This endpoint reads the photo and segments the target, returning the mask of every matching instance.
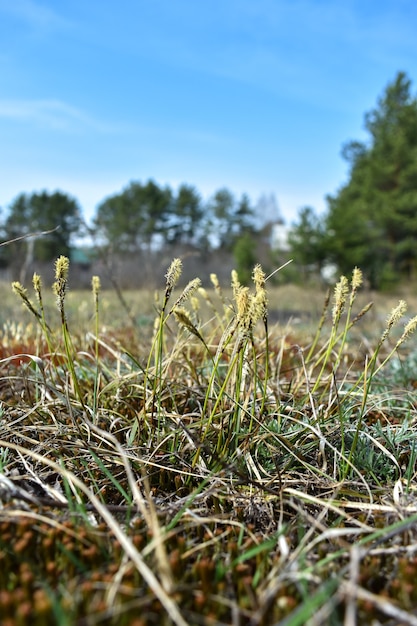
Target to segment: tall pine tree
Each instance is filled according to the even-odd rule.
[[[412,279],[417,268],[417,152],[417,100],[411,96],[411,81],[401,71],[388,86],[374,109],[365,116],[365,127],[369,134],[368,143],[350,142],[344,147],[343,154],[350,164],[350,175],[348,183],[342,187],[336,195],[327,197],[329,207],[326,223],[329,239],[329,255],[342,272],[350,272],[354,264],[361,267],[373,288],[388,286],[401,278]]]

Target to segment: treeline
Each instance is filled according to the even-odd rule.
[[[405,73],[400,72],[379,99],[376,107],[365,115],[364,125],[368,135],[368,142],[351,141],[343,147],[342,154],[349,164],[349,177],[347,183],[341,187],[336,195],[327,197],[327,210],[324,216],[319,216],[310,208],[304,208],[300,213],[298,222],[292,234],[291,241],[294,256],[304,268],[319,270],[327,263],[333,263],[339,273],[350,273],[354,265],[362,269],[371,287],[388,289],[403,281],[415,281],[417,266],[417,99],[411,95],[411,83]]]
[[[219,189],[208,201],[204,201],[195,186],[184,184],[175,192],[168,186],[160,186],[152,180],[145,182],[131,182],[124,190],[105,199],[98,205],[92,224],[86,226],[80,207],[74,198],[62,192],[22,194],[13,201],[0,225],[3,241],[15,240],[31,233],[50,231],[47,235],[22,240],[0,248],[0,263],[20,272],[34,260],[48,261],[61,254],[70,255],[73,239],[87,233],[104,258],[129,258],[144,253],[149,261],[156,251],[192,250],[207,262],[228,254],[244,282],[249,281],[252,266],[257,260],[267,264],[271,270],[280,262],[292,257],[295,263],[284,273],[283,279],[304,281],[328,274],[329,268],[333,268],[335,277],[340,273],[349,274],[354,266],[360,267],[371,288],[389,288],[401,281],[415,280],[417,267],[417,99],[411,95],[411,83],[405,73],[399,72],[378,100],[376,107],[365,115],[366,142],[350,141],[343,147],[342,154],[349,164],[348,180],[335,195],[327,197],[327,211],[320,216],[310,207],[302,208],[290,232],[284,255],[270,248],[270,239],[260,205],[256,208],[245,193],[238,199],[226,188]],[[275,210],[275,220],[279,221],[279,212]]]
[[[145,252],[149,255],[162,250],[193,249],[198,250],[199,254],[209,256],[214,250],[232,254],[245,282],[250,276],[251,269],[256,259],[255,249],[258,244],[260,233],[260,224],[255,209],[246,193],[237,199],[228,188],[219,189],[208,201],[204,201],[201,195],[194,186],[182,184],[175,193],[168,185],[163,187],[151,180],[144,183],[133,181],[124,190],[107,198],[99,204],[91,224],[85,222],[81,208],[75,199],[64,192],[20,194],[11,204],[1,225],[2,240],[14,243],[0,248],[0,262],[3,267],[9,267],[15,276],[19,276],[35,262],[51,261],[62,254],[72,257],[74,241],[82,242],[84,236],[97,254],[107,259],[129,257]],[[90,258],[94,258],[94,251],[90,249]]]

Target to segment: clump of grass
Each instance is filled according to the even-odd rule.
[[[4,624],[34,623],[179,624],[264,624],[365,623],[401,620],[417,605],[414,582],[417,510],[412,499],[417,457],[412,426],[416,411],[411,389],[392,391],[383,379],[417,325],[414,317],[393,337],[406,310],[402,301],[391,313],[374,347],[360,329],[371,305],[356,310],[362,276],[356,267],[350,279],[342,277],[326,301],[316,333],[303,345],[292,328],[268,324],[268,280],[259,264],[254,268],[252,286],[242,285],[236,272],[231,273],[231,296],[213,274],[211,279],[216,299],[195,279],[180,289],[182,262],[176,258],[168,269],[151,340],[136,345],[130,330],[115,343],[101,328],[99,277],[92,279],[92,330],[87,341],[74,331],[67,314],[69,259],[59,257],[53,286],[59,318],[58,327],[48,318],[40,276],[33,276],[34,300],[19,282],[12,289],[37,323],[32,352],[8,354],[1,362],[3,377],[0,429],[0,553],[4,566],[0,574],[0,611]],[[10,325],[6,339],[12,347],[11,334],[19,332]],[[204,306],[211,312],[209,320],[200,315]]]

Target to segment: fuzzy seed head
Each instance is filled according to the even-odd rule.
[[[210,280],[213,285],[215,289],[219,289],[220,286],[218,278],[216,274],[215,273],[211,273],[210,276]]]
[[[245,326],[250,310],[250,299],[249,288],[240,286],[235,295],[237,310],[237,315],[239,323],[243,323]]]
[[[237,271],[234,268],[231,273],[231,285],[234,293],[237,293],[241,286],[238,275]]]
[[[182,293],[176,301],[173,308],[177,307],[194,294],[197,289],[201,286],[201,281],[199,278],[195,278],[188,283],[184,289]]]
[[[186,329],[186,330],[200,339],[204,344],[204,340],[196,327],[191,320],[188,313],[185,309],[181,307],[174,308],[174,315],[179,325]]]
[[[363,278],[362,271],[357,267],[355,267],[353,271],[352,276],[351,283],[352,291],[356,291],[359,289],[363,282]]]
[[[258,291],[251,299],[251,308],[250,313],[251,322],[254,326],[257,321],[261,319],[265,322],[267,318],[267,306],[266,291],[264,290],[262,291]]]
[[[62,255],[55,261],[55,277],[56,281],[62,281],[66,282],[68,277],[69,267],[69,261],[68,257]]]
[[[92,278],[91,285],[92,283],[92,289],[94,297],[97,297],[100,291],[101,287],[101,282],[99,276],[94,275]]]
[[[55,281],[52,287],[54,293],[57,299],[57,306],[60,311],[62,316],[64,316],[64,305],[65,295],[67,287],[69,267],[69,260],[66,256],[61,256],[56,260],[55,267]]]
[[[415,332],[417,325],[417,316],[412,317],[405,326],[404,329],[402,336],[399,341],[399,343],[401,343],[406,340],[409,336]]]
[[[178,323],[189,331],[194,333],[195,327],[190,318],[188,313],[185,308],[179,307],[174,308],[174,315]]]
[[[265,290],[265,283],[266,277],[264,272],[260,264],[256,264],[253,271],[252,277],[257,291],[260,290]]]
[[[13,281],[12,284],[12,289],[15,294],[19,296],[22,300],[23,305],[33,314],[39,319],[39,314],[30,300],[27,294],[27,291],[22,285],[19,281]]]
[[[198,290],[198,292],[203,298],[206,302],[209,302],[210,300],[209,296],[205,288],[203,287],[199,287]]]
[[[171,263],[169,267],[165,276],[166,280],[166,293],[168,297],[174,288],[177,284],[182,272],[182,262],[180,258],[175,258]]]
[[[19,281],[16,281],[12,282],[12,289],[15,294],[23,298],[23,299],[27,298],[27,291],[22,285]]]
[[[405,313],[407,309],[407,305],[404,300],[400,300],[397,306],[392,310],[387,319],[387,329],[389,330],[400,321],[401,318]]]
[[[41,276],[35,272],[33,275],[32,283],[33,283],[34,290],[35,290],[37,294],[41,294],[42,284]]]
[[[347,295],[349,290],[348,285],[348,281],[345,276],[341,276],[340,281],[336,284],[334,292],[334,305],[332,313],[333,322],[336,322],[340,317],[343,311],[346,301]]]
[[[254,316],[258,319],[262,319],[266,322],[267,314],[267,310],[268,304],[267,293],[265,287],[266,277],[264,272],[260,264],[257,264],[253,271],[253,280],[255,284],[255,297],[253,302]]]

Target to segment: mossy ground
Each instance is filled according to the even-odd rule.
[[[247,316],[256,293],[238,291],[197,291],[181,301],[181,290],[155,301],[151,295],[134,313],[135,326],[121,309],[107,317],[106,294],[100,294],[97,309],[91,296],[66,296],[66,330],[48,302],[43,320],[17,324],[17,309],[3,330],[0,390],[0,613],[3,626],[25,624],[93,625],[214,624],[242,625],[363,624],[417,624],[417,603],[416,406],[413,337],[406,342],[399,319],[381,343],[391,305],[362,315],[360,299],[347,297],[338,319],[333,300],[322,314],[317,303],[310,317],[272,325],[264,314],[253,326]],[[272,292],[268,295],[270,311],[280,310]],[[293,296],[286,310],[301,311]],[[244,309],[240,296],[248,298],[248,309]]]

